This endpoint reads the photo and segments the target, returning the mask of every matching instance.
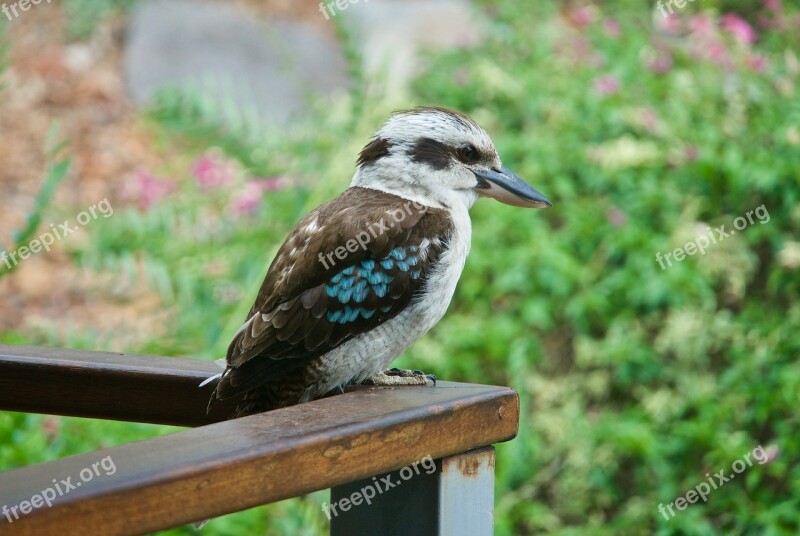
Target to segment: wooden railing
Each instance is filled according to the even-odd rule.
[[[219,371],[215,364],[199,360],[0,345],[0,410],[43,413],[186,426],[195,428],[143,441],[0,473],[0,534],[40,535],[49,534],[142,534],[230,513],[331,487],[331,534],[432,535],[458,534],[483,535],[492,534],[494,443],[510,440],[517,434],[519,407],[517,394],[509,388],[442,382],[435,387],[362,388],[317,401],[234,420],[225,420],[232,407],[220,403],[210,416],[204,413],[213,385],[197,388],[204,379]]]

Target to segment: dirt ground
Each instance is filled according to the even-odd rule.
[[[127,98],[122,75],[122,54],[125,41],[125,17],[117,14],[106,18],[87,41],[69,42],[66,36],[66,15],[60,4],[39,4],[8,24],[9,68],[1,81],[3,98],[0,103],[0,249],[12,247],[12,233],[23,225],[46,171],[45,145],[48,132],[57,121],[59,138],[70,141],[68,151],[74,159],[70,173],[57,190],[52,208],[44,215],[41,231],[58,222],[57,215],[76,213],[106,198],[115,207],[125,204],[120,195],[127,177],[139,169],[156,169],[171,157],[155,147],[138,111]],[[53,335],[62,343],[69,332],[91,330],[101,334],[106,348],[120,350],[163,330],[165,311],[158,297],[143,286],[120,281],[111,274],[93,274],[76,268],[57,243],[50,252],[34,255],[19,264],[18,270],[0,280],[0,332],[10,330]],[[237,3],[263,17],[281,16],[301,19],[332,31],[317,11],[317,4],[292,0],[241,0]]]

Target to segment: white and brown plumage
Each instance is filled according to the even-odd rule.
[[[234,336],[227,353],[227,369],[221,374],[209,407],[217,400],[240,397],[236,417],[312,400],[346,384],[369,382],[376,385],[425,384],[429,377],[408,371],[384,371],[391,361],[439,321],[450,302],[470,248],[471,224],[468,211],[479,195],[494,197],[505,203],[525,207],[551,206],[548,200],[503,166],[489,136],[471,119],[461,114],[440,108],[420,108],[394,114],[361,152],[350,189],[308,214],[289,235],[273,261],[245,323]]]

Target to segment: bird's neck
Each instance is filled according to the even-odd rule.
[[[443,208],[459,214],[467,212],[472,206],[477,198],[477,194],[472,189],[464,190],[456,190],[432,187],[429,185],[435,181],[418,180],[412,183],[406,178],[379,169],[371,168],[364,169],[358,168],[352,179],[350,186],[372,189],[404,198],[423,205],[435,208]]]

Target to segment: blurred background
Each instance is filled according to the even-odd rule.
[[[493,136],[505,163],[555,202],[551,210],[525,211],[481,201],[473,209],[473,247],[451,307],[444,320],[396,363],[450,380],[511,386],[521,394],[520,436],[498,447],[495,532],[499,535],[562,534],[797,534],[800,530],[800,271],[800,6],[785,0],[612,1],[599,3],[541,1],[379,0],[337,3],[283,0],[193,1],[67,0],[22,7],[9,1],[0,18],[0,199],[0,251],[13,252],[68,219],[76,229],[46,250],[0,266],[0,342],[218,359],[247,313],[272,256],[301,215],[347,188],[359,150],[392,110],[430,103],[468,112]],[[176,431],[170,427],[0,412],[0,471]],[[325,535],[324,492],[216,519],[202,530],[205,535]],[[669,520],[658,510],[760,445],[765,459]],[[675,250],[701,238],[723,225],[728,236],[681,260]],[[94,206],[108,209],[76,225],[79,214]],[[194,534],[185,526],[163,534]]]

